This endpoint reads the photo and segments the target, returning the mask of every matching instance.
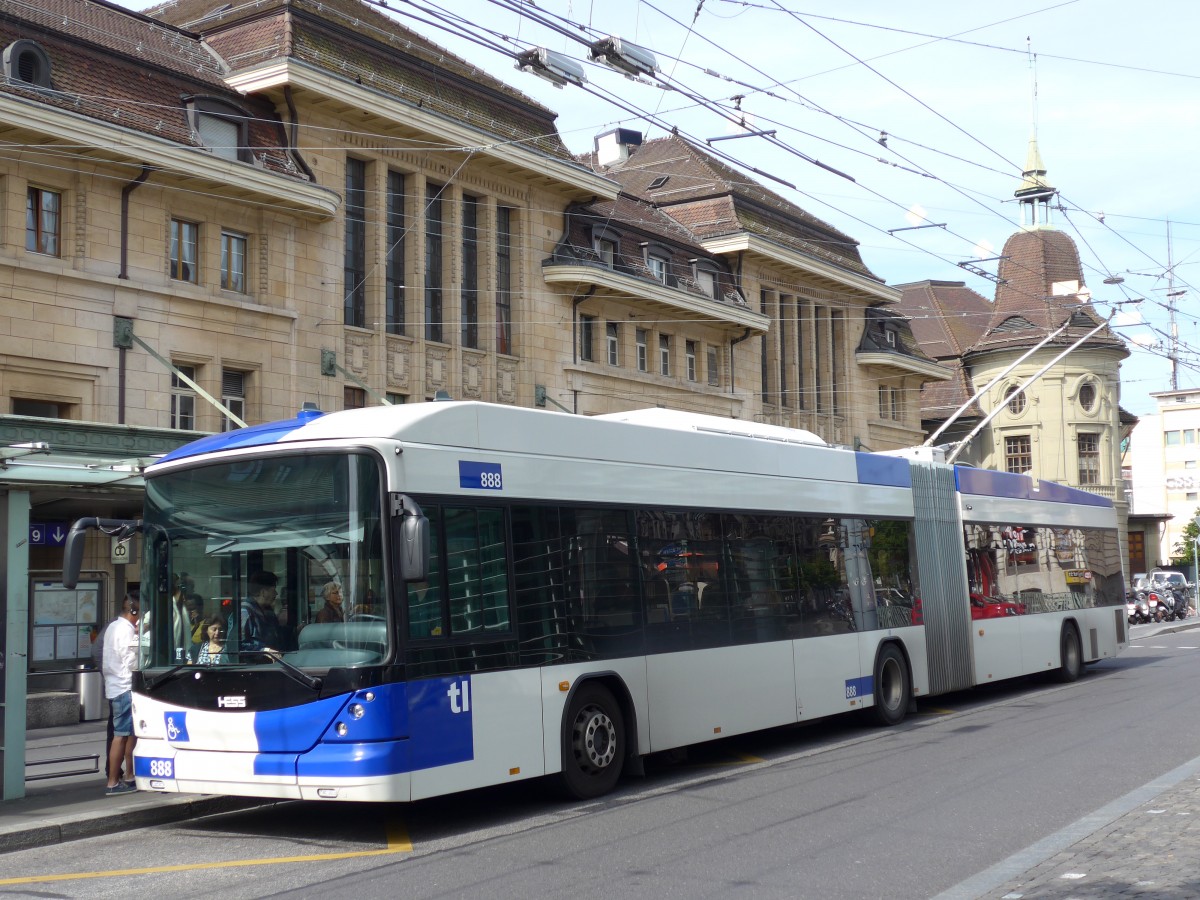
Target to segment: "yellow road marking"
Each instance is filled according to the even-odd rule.
[[[323,861],[329,861],[398,854],[413,851],[412,844],[404,827],[398,824],[389,824],[386,830],[388,846],[384,849],[283,857],[235,860],[89,872],[52,874],[0,879],[0,885],[13,885],[166,873],[186,871]]]
[[[926,708],[921,710],[917,713],[920,715],[950,715],[955,713],[955,710],[935,708]]]

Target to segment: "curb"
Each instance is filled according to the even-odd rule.
[[[49,822],[9,831],[0,830],[0,854],[40,847],[49,846],[106,834],[177,822],[212,815],[271,805],[280,801],[255,798],[216,796],[203,796],[197,798],[133,809],[115,810],[111,813],[83,816],[69,821]]]

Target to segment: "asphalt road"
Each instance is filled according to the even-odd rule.
[[[639,897],[929,898],[953,887],[1198,755],[1200,738],[1200,631],[1140,637],[1149,628],[1138,628],[1133,647],[1118,659],[1093,666],[1072,686],[1023,681],[928,700],[898,729],[879,729],[855,718],[731,739],[691,751],[685,759],[653,760],[645,778],[625,780],[616,794],[589,804],[564,804],[541,784],[512,785],[406,806],[371,807],[296,803],[4,855],[0,880],[18,878],[24,883],[0,884],[0,896],[107,897],[155,896],[224,898],[333,895],[354,898],[486,897],[490,900]]]

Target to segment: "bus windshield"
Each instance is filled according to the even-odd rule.
[[[383,571],[382,498],[378,460],[364,452],[264,457],[178,470],[147,479],[144,522],[145,548],[141,586],[140,663],[142,669],[185,666],[285,666],[320,669],[374,665],[388,658],[391,646]]]

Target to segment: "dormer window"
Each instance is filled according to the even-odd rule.
[[[693,276],[697,290],[709,298],[717,299],[718,272],[712,266],[693,259]]]
[[[661,283],[665,283],[667,274],[668,262],[665,258],[654,255],[647,255],[646,260],[647,268],[652,276]]]
[[[619,255],[619,244],[620,236],[618,232],[603,225],[594,225],[591,230],[592,248],[601,264],[610,269],[614,269]]]
[[[595,242],[595,250],[601,262],[609,269],[613,268],[617,250],[616,242],[610,239],[604,238],[597,238]]]
[[[897,340],[896,331],[889,329],[885,329],[884,333],[886,345],[891,348],[895,348],[897,344]]]
[[[252,161],[248,145],[248,116],[246,112],[222,100],[208,97],[184,97],[193,137],[198,143],[218,157],[232,161]]]
[[[49,57],[37,43],[29,40],[18,40],[6,47],[3,53],[3,61],[5,74],[10,83],[23,84],[28,86],[47,89],[51,88],[51,69]]]
[[[643,260],[645,268],[650,276],[661,283],[667,284],[671,265],[671,249],[658,243],[644,242],[641,245],[643,252]]]

